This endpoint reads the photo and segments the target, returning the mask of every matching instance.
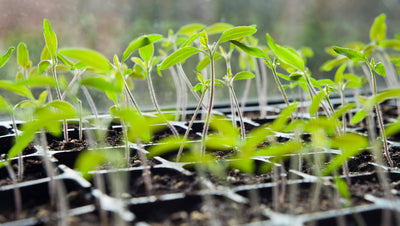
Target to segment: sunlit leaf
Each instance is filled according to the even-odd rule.
[[[380,14],[379,16],[375,18],[373,25],[371,26],[370,33],[370,38],[371,42],[379,42],[384,40],[386,36],[386,23],[385,25],[386,15],[384,14]]]
[[[342,154],[336,155],[329,163],[322,172],[322,176],[327,176],[333,171],[337,169],[351,157],[356,155],[364,150],[369,144],[367,137],[352,133],[347,133],[337,137],[332,138],[332,144],[334,144],[334,148],[342,150]]]
[[[148,45],[144,46],[139,49],[139,51],[140,55],[145,62],[149,62],[153,56],[154,52],[154,47],[152,43],[151,43]]]
[[[233,78],[234,81],[238,80],[242,80],[254,78],[256,76],[252,73],[247,71],[244,71],[237,73]]]
[[[336,46],[332,48],[335,49],[333,50],[339,54],[343,55],[347,57],[353,61],[365,61],[367,60],[365,55],[362,53],[353,49],[348,48],[344,48]]]
[[[199,31],[206,27],[206,25],[198,23],[191,23],[193,24],[188,24],[183,26],[178,30],[177,34],[180,35],[184,35],[189,36],[189,37],[193,35]]]
[[[379,62],[381,63],[376,64],[375,67],[375,72],[384,77],[386,77],[386,71],[384,66],[383,63]]]
[[[356,124],[358,123],[366,117],[367,115],[365,111],[365,109],[364,111],[363,109],[359,111],[352,117],[351,124]]]
[[[348,60],[348,58],[341,56],[342,57],[337,57],[337,58],[326,61],[320,68],[321,71],[330,71],[334,68],[340,65]]]
[[[5,64],[9,59],[11,55],[15,48],[16,47],[10,47],[6,53],[7,54],[5,54],[1,56],[0,57],[0,68],[4,66]]]
[[[317,112],[320,106],[321,102],[324,97],[325,93],[322,91],[320,91],[317,95],[313,97],[312,102],[309,108],[309,111],[310,115],[315,115]]]
[[[164,70],[174,65],[183,61],[193,55],[199,52],[200,52],[200,50],[194,47],[188,46],[180,49],[179,49],[167,57],[161,64],[159,68],[160,70]]]
[[[49,53],[53,59],[56,57],[57,45],[57,39],[56,35],[52,29],[50,24],[48,20],[46,19],[44,19],[43,24],[43,32],[47,48],[47,49]]]
[[[27,68],[29,64],[29,53],[25,43],[21,42],[17,47],[17,60],[19,65],[24,68]]]
[[[215,23],[205,28],[205,29],[209,35],[221,33],[225,31],[234,27],[233,25],[226,23]]]
[[[283,47],[275,43],[271,36],[267,33],[266,38],[267,36],[267,42],[269,46],[275,53],[281,61],[289,65],[290,65],[296,69],[303,71],[304,69],[304,61],[302,58],[295,50]]]
[[[106,57],[100,53],[96,51],[90,49],[78,48],[65,48],[67,49],[63,49],[59,50],[59,53],[64,56],[79,60],[80,61],[88,66],[92,67],[101,71],[108,72],[112,69],[112,67],[110,63]]]
[[[149,44],[157,41],[161,39],[162,37],[162,35],[154,34],[150,34],[152,35],[148,35],[142,36],[130,42],[130,43],[125,51],[124,51],[121,63],[124,63],[130,56],[134,51],[140,48]]]
[[[249,26],[238,26],[224,31],[221,36],[218,42],[219,43],[221,43],[232,40],[236,40],[244,37],[247,36],[254,34],[257,30],[256,28]]]
[[[264,58],[266,61],[270,63],[271,61],[267,53],[260,49],[255,47],[251,47],[247,46],[244,44],[234,40],[233,40],[230,42],[246,53],[252,56],[257,57]]]

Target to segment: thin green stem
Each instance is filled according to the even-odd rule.
[[[195,111],[188,126],[183,138],[183,140],[178,152],[176,162],[179,162],[180,160],[181,155],[184,147],[185,141],[189,134],[190,130],[193,125],[195,119],[202,104],[203,100],[205,96],[206,90],[202,93],[198,106],[197,104],[197,106]]]
[[[214,58],[214,53],[212,53],[211,50],[209,55],[210,61],[210,69],[211,79],[210,92],[210,96],[207,114],[206,121],[204,125],[202,136],[201,155],[203,156],[205,155],[206,147],[205,143],[206,143],[208,129],[212,112],[214,96],[215,81],[215,77]]]
[[[172,132],[175,136],[179,136],[179,134],[175,128],[164,116],[160,109],[156,98],[154,89],[151,77],[151,74],[149,70],[147,72],[148,74],[147,79],[148,85],[150,92],[153,104],[159,114],[167,124],[169,128],[170,128]]]
[[[380,130],[383,142],[385,156],[391,168],[392,166],[393,168],[393,162],[390,156],[387,143],[387,139],[385,131],[382,117],[380,107],[378,102],[376,105],[375,103],[375,109]],[[375,70],[373,69],[373,65],[370,64],[372,63],[367,62],[369,69],[372,76],[373,88],[373,95],[376,95],[377,91],[376,78],[375,74]]]
[[[242,114],[240,109],[239,104],[237,99],[232,85],[229,86],[229,87],[232,94],[233,99],[235,103],[236,107],[237,108],[240,122],[241,130],[241,136],[242,140],[245,140],[245,130]]]
[[[276,70],[275,64],[273,64],[271,68],[272,70],[274,79],[283,97],[285,102],[288,105],[286,106],[290,106],[290,104],[287,97],[286,93],[278,77]],[[291,120],[294,121],[294,118],[292,113],[291,116]]]

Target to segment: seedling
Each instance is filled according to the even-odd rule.
[[[201,93],[201,97],[199,102],[192,117],[190,121],[187,129],[184,135],[182,144],[180,145],[177,156],[176,161],[179,162],[185,143],[195,119],[202,104],[204,98],[206,94],[206,92],[210,86],[210,80],[205,80],[202,74],[198,72],[197,73],[197,77],[200,82],[194,87],[193,88],[194,91],[199,92]],[[218,81],[217,80],[216,85],[222,86],[222,84]]]
[[[153,56],[154,52],[154,47],[152,43],[148,45],[140,48],[139,51],[140,51],[140,55],[142,59],[136,57],[132,57],[131,60],[136,63],[137,66],[141,67],[141,69],[143,73],[143,77],[147,79],[147,82],[151,97],[153,104],[157,111],[160,116],[163,117],[163,113],[162,113],[157,100],[151,77],[153,67],[157,64],[158,60],[158,58]],[[173,125],[167,120],[165,118],[165,121],[175,136],[179,135],[177,131]]]
[[[214,91],[216,78],[215,75],[215,69],[214,65],[215,55],[217,49],[220,44],[232,40],[237,40],[252,34],[256,32],[256,29],[253,27],[247,27],[237,27],[229,29],[223,32],[218,41],[211,45],[208,42],[208,36],[206,31],[204,29],[201,33],[200,38],[201,49],[189,46],[184,47],[179,49],[173,53],[162,62],[159,67],[159,71],[164,70],[178,63],[180,63],[189,57],[200,52],[204,54],[209,58],[210,66],[210,97],[208,106],[208,110],[206,120],[203,131],[202,147],[201,152],[204,156],[205,152],[205,142],[207,138],[207,133],[211,116],[211,112],[213,107],[214,99]]]
[[[350,59],[354,61],[360,61],[365,62],[368,67],[370,71],[371,78],[372,84],[372,94],[375,95],[377,94],[376,78],[376,74],[381,74],[379,75],[386,76],[386,72],[384,67],[382,63],[377,63],[376,65],[374,58],[369,61],[365,55],[361,52],[351,49],[338,47],[334,47],[334,50],[338,53],[346,56]],[[378,101],[375,105],[375,111],[377,115],[377,120],[380,128],[380,132],[382,137],[384,148],[385,155],[388,161],[390,166],[393,167],[393,162],[390,157],[388,149],[387,140],[385,133],[382,116]],[[364,113],[358,113],[358,116],[353,118],[352,123],[357,123],[361,119],[367,115],[359,116]]]

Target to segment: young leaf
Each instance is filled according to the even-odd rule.
[[[243,71],[238,73],[234,76],[233,80],[235,81],[237,80],[250,79],[255,77],[255,75],[253,73],[245,71]]]
[[[154,52],[154,47],[152,43],[150,44],[140,48],[139,51],[140,55],[145,62],[149,62],[153,56]]]
[[[95,77],[86,77],[81,80],[80,84],[86,86],[92,87],[102,91],[116,92],[120,92],[120,90],[115,86],[113,85],[115,84],[105,79],[104,77],[97,76]]]
[[[348,48],[344,48],[336,46],[334,46],[333,49],[336,53],[343,55],[347,57],[353,61],[367,61],[366,56],[362,53],[352,49]]]
[[[197,33],[193,35],[181,45],[181,48],[191,45],[201,34],[202,33]]]
[[[57,39],[56,35],[52,29],[50,24],[48,20],[46,19],[44,19],[43,24],[43,32],[47,48],[50,54],[53,59],[56,57],[57,45]]]
[[[370,33],[370,38],[371,42],[375,42],[379,43],[379,42],[384,40],[386,36],[386,26],[385,22],[386,16],[385,14],[382,14],[375,18],[373,25],[371,26]]]
[[[22,96],[27,97],[30,99],[34,99],[34,98],[30,90],[25,86],[16,84],[10,81],[2,80],[0,82],[0,89],[5,89],[13,92],[17,94]]]
[[[47,60],[43,60],[45,61],[41,61],[38,66],[38,73],[39,75],[45,72],[50,66],[50,62]]]
[[[152,35],[148,35],[142,36],[132,41],[131,42],[128,46],[126,50],[124,51],[121,63],[124,63],[130,56],[134,51],[140,48],[149,44],[157,41],[161,39],[163,35],[153,34]]]
[[[384,77],[386,77],[386,71],[384,66],[383,63],[379,62],[381,63],[376,64],[375,67],[375,72]]]
[[[267,39],[267,42],[269,46],[275,53],[281,61],[295,68],[296,69],[303,71],[304,69],[304,61],[303,59],[295,50],[283,47],[275,43],[271,36],[267,33],[266,35]]]
[[[219,43],[221,43],[232,40],[236,40],[244,37],[247,36],[254,34],[257,30],[256,28],[249,26],[239,26],[227,30],[223,32],[218,42]]]
[[[315,115],[317,112],[319,108],[321,102],[325,94],[323,91],[321,91],[315,96],[314,96],[311,104],[309,108],[309,111],[310,115]]]
[[[205,83],[204,77],[201,73],[197,72],[196,72],[198,80],[202,83]]]
[[[221,33],[225,31],[234,27],[233,25],[226,23],[216,23],[211,25],[207,27],[206,28],[207,34],[211,35]]]
[[[346,68],[346,64],[342,64],[337,70],[335,74],[335,78],[334,79],[336,83],[343,83],[344,79],[343,73]]]
[[[183,61],[189,57],[199,52],[200,52],[200,50],[194,47],[188,46],[180,49],[179,49],[167,57],[161,64],[159,68],[160,70],[164,70],[174,65]]]
[[[205,30],[204,29],[201,33],[200,37],[200,41],[201,47],[203,50],[207,50],[208,46],[208,38],[207,34]]]
[[[340,65],[348,60],[349,59],[343,56],[340,57],[338,57],[334,59],[326,61],[320,68],[321,71],[330,71],[337,66]]]
[[[353,117],[351,121],[351,124],[356,124],[358,123],[365,118],[367,114],[366,115],[366,111],[362,109],[363,110],[358,111]]]
[[[352,133],[346,133],[346,134],[336,137],[332,139],[332,143],[336,146],[332,148],[337,148],[341,150],[342,150],[342,154],[338,155],[332,160],[330,162],[322,172],[323,177],[324,176],[328,176],[332,171],[337,169],[351,157],[356,155],[362,151],[369,145],[367,137]]]
[[[18,44],[17,51],[17,60],[19,65],[24,68],[28,68],[27,67],[29,64],[29,53],[28,51],[25,43],[22,42]]]
[[[90,49],[76,48],[65,48],[67,49],[62,49],[58,52],[62,55],[79,60],[80,61],[88,66],[92,67],[95,69],[105,72],[109,72],[112,68],[111,64],[105,56],[98,52]]]
[[[206,27],[204,24],[196,23],[192,23],[194,24],[189,24],[181,27],[178,31],[177,34],[180,35],[185,35],[190,37],[191,36],[198,32],[200,30]]]
[[[255,47],[251,47],[247,46],[242,43],[239,42],[235,40],[231,40],[232,45],[233,44],[249,55],[256,57],[258,57],[263,58],[269,62],[271,62],[271,61],[267,53],[266,53],[260,49]]]
[[[2,56],[0,56],[0,68],[4,66],[7,61],[8,61],[11,55],[15,48],[16,47],[10,47],[7,52],[7,53]]]

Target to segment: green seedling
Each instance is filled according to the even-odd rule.
[[[158,103],[153,85],[152,78],[151,79],[152,70],[154,67],[158,62],[158,58],[154,56],[154,47],[152,43],[148,45],[140,48],[139,50],[141,58],[133,57],[131,59],[136,65],[140,67],[142,72],[143,72],[143,77],[146,78],[151,97],[153,104],[157,111],[159,115],[163,117],[163,114],[160,108]],[[179,135],[177,131],[173,125],[167,120],[165,118],[165,122],[171,130],[175,136]]]
[[[214,91],[216,78],[215,73],[214,58],[219,45],[225,42],[232,40],[237,40],[252,34],[256,32],[256,28],[248,26],[244,26],[242,27],[235,27],[224,31],[220,37],[217,42],[210,45],[208,41],[208,36],[205,30],[202,31],[200,37],[200,42],[201,48],[199,49],[194,47],[188,46],[183,47],[179,49],[166,58],[158,67],[158,71],[164,70],[183,61],[193,55],[201,52],[207,57],[209,58],[210,66],[210,96],[206,120],[203,131],[202,148],[202,154],[205,154],[205,141],[207,138],[207,133],[214,101]]]
[[[231,100],[233,100],[234,104],[235,105],[238,112],[240,122],[241,130],[241,134],[243,141],[245,138],[245,131],[243,119],[238,100],[233,87],[233,82],[239,80],[245,80],[250,79],[256,77],[253,73],[245,71],[240,72],[234,75],[232,74],[231,63],[230,59],[233,51],[234,49],[232,44],[231,47],[228,53],[227,54],[221,46],[220,45],[220,50],[221,54],[224,58],[227,66],[227,73],[223,78],[223,84],[224,84],[228,87],[230,94]],[[231,108],[232,114],[234,116],[236,111],[235,112],[234,107],[232,104]],[[233,125],[236,125],[236,121],[233,116]]]
[[[162,56],[167,57],[167,54],[170,50],[175,51],[180,47],[193,45],[195,41],[200,35],[199,30],[203,29],[206,25],[196,23],[194,24],[189,24],[182,27],[175,33],[171,30],[169,30],[169,33],[162,46],[163,48],[160,52]],[[176,115],[175,120],[179,120],[180,115],[182,113],[181,120],[185,120],[186,116],[186,112],[187,98],[187,87],[191,90],[193,95],[199,100],[199,96],[192,89],[192,85],[189,80],[184,71],[181,64],[177,64],[172,67],[168,68],[172,77],[177,92]],[[182,112],[179,110],[182,109]]]
[[[206,91],[209,89],[210,85],[210,80],[205,80],[202,74],[198,72],[197,73],[197,77],[200,82],[192,89],[196,92],[200,92],[201,93],[201,97],[193,115],[190,121],[187,129],[184,135],[182,144],[180,145],[177,156],[176,161],[179,162],[185,143],[191,129],[202,104],[204,98],[206,94]],[[216,85],[222,86],[222,84],[218,81],[216,81]]]
[[[361,61],[365,63],[368,67],[370,72],[372,84],[372,94],[375,95],[377,94],[376,77],[376,73],[382,76],[386,76],[385,68],[382,63],[375,63],[374,57],[370,59],[372,60],[368,60],[365,54],[361,52],[348,48],[334,47],[334,50],[338,53],[345,56],[354,61]],[[390,157],[388,149],[387,140],[385,133],[383,122],[382,115],[378,102],[374,105],[377,116],[377,120],[379,125],[382,138],[383,142],[385,155],[388,161],[390,166],[393,167],[393,162]],[[353,124],[358,122],[359,118],[356,114],[352,121]],[[360,115],[361,113],[357,113]]]
[[[51,26],[49,21],[46,19],[44,19],[43,24],[43,31],[44,37],[46,44],[47,50],[49,54],[51,59],[48,62],[51,69],[51,72],[53,77],[56,82],[56,90],[57,96],[59,101],[62,101],[62,97],[56,69],[57,65],[57,52],[58,44],[57,37]],[[63,124],[64,138],[65,142],[69,142],[68,131],[68,125],[66,119]]]

